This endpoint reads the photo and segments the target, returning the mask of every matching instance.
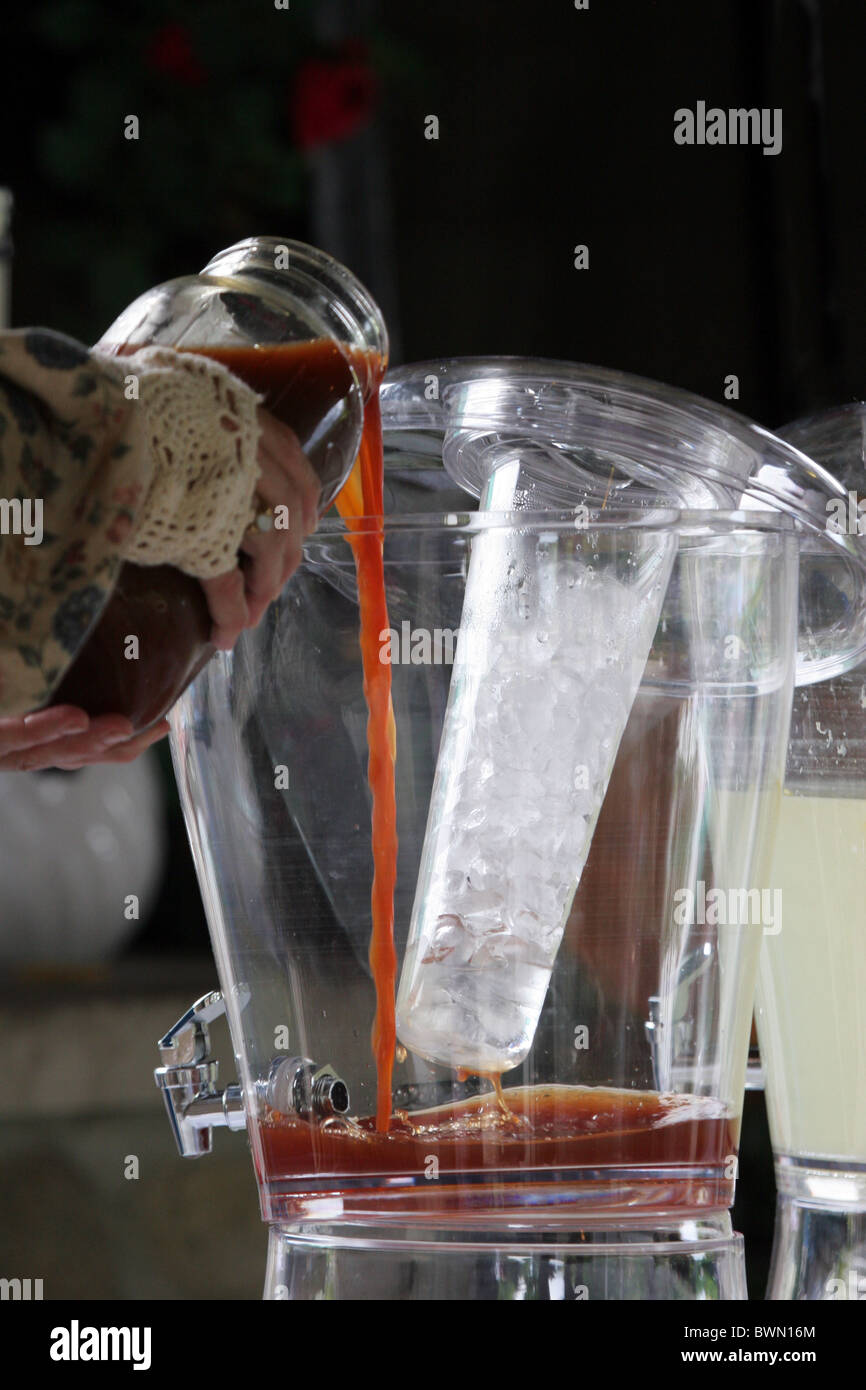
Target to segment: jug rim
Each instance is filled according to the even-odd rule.
[[[771,509],[745,509],[683,508],[661,507],[655,508],[606,508],[603,515],[590,512],[588,520],[575,517],[575,509],[540,511],[515,510],[505,511],[464,511],[449,509],[438,512],[416,512],[355,516],[345,520],[332,510],[320,520],[316,530],[305,542],[305,547],[324,537],[350,538],[354,535],[429,531],[477,533],[500,529],[540,532],[554,530],[572,534],[588,532],[668,531],[729,534],[736,531],[770,532],[795,536],[803,530],[794,517]]]
[[[725,511],[718,509],[606,509],[604,518],[575,526],[574,511],[520,511],[498,512],[448,510],[355,517],[345,520],[331,511],[320,521],[317,529],[305,542],[305,554],[315,567],[322,547],[346,541],[346,564],[352,564],[349,546],[352,536],[375,535],[383,541],[396,537],[452,535],[470,541],[481,534],[499,531],[543,535],[676,535],[679,541],[709,543],[735,537],[790,538],[800,561],[801,615],[795,682],[797,687],[818,683],[859,667],[866,657],[866,611],[850,600],[849,594],[862,595],[864,575],[847,549],[829,551],[793,517],[781,511],[749,507]],[[819,566],[828,559],[834,564],[832,578],[846,612],[844,622],[836,618],[827,630],[810,618],[811,609],[804,599],[813,581],[825,586],[827,578]],[[818,572],[802,564],[804,556],[811,560],[817,555]]]
[[[200,272],[200,277],[224,283],[264,285],[284,297],[291,281],[303,284],[314,301],[325,330],[345,345],[367,354],[378,366],[370,371],[363,389],[366,398],[387,367],[390,349],[387,328],[380,308],[367,288],[347,266],[327,252],[299,240],[271,235],[246,237],[214,254]],[[277,252],[284,253],[288,263],[284,268],[276,266]]]

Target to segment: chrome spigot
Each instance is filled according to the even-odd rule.
[[[348,1087],[330,1065],[319,1067],[309,1058],[276,1058],[272,1062],[269,1077],[263,1087],[264,1098],[269,1107],[281,1114],[296,1114],[307,1119],[325,1119],[346,1114],[350,1104]]]
[[[225,1013],[225,1001],[220,990],[202,996],[158,1043],[163,1065],[154,1070],[156,1085],[162,1090],[171,1126],[181,1157],[198,1157],[212,1151],[212,1127],[224,1126],[231,1130],[243,1130],[246,1120],[241,1086],[233,1084],[220,1091],[217,1086],[218,1061],[211,1057],[208,1024]],[[273,1059],[267,1080],[256,1082],[256,1097],[280,1114],[295,1114],[307,1120],[322,1120],[347,1114],[350,1104],[348,1087],[329,1064],[320,1067],[310,1059],[278,1057]]]
[[[214,991],[201,997],[160,1041],[158,1045],[163,1064],[154,1073],[156,1084],[162,1090],[169,1119],[181,1157],[197,1157],[209,1153],[212,1147],[212,1128],[219,1125],[238,1131],[246,1126],[241,1087],[235,1084],[221,1091],[217,1088],[218,1062],[210,1056],[210,1041],[208,1025],[225,1012],[225,1002],[221,991]]]

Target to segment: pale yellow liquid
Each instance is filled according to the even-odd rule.
[[[767,1074],[766,1093],[772,1140],[777,1153],[866,1161],[866,800],[786,795],[782,797],[771,883],[782,889],[782,927],[778,935],[763,938],[758,991],[758,1022],[761,1052]]]

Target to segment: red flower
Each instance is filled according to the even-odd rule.
[[[377,92],[376,75],[365,58],[361,47],[353,45],[342,58],[326,60],[308,60],[298,71],[292,98],[292,123],[295,142],[303,151],[351,136],[368,122],[375,107]]]
[[[190,34],[181,24],[171,23],[160,28],[154,36],[147,50],[147,61],[151,67],[174,78],[185,85],[199,86],[206,80],[207,73],[194,54]]]

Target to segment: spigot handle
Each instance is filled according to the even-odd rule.
[[[214,990],[200,997],[182,1016],[158,1044],[161,1055],[168,1053],[177,1054],[191,1046],[197,1051],[204,1050],[199,1057],[182,1060],[203,1060],[209,1048],[209,1037],[207,1025],[225,1013],[225,1000],[220,990]],[[182,1061],[181,1057],[177,1055],[177,1061]]]
[[[224,1126],[234,1130],[244,1128],[245,1118],[241,1090],[236,1084],[222,1091],[217,1088],[218,1062],[210,1056],[210,1037],[207,1025],[225,1013],[225,999],[219,990],[202,995],[158,1043],[163,1065],[154,1070],[155,1082],[163,1094],[170,1125],[181,1157],[199,1157],[212,1150],[212,1127]]]

